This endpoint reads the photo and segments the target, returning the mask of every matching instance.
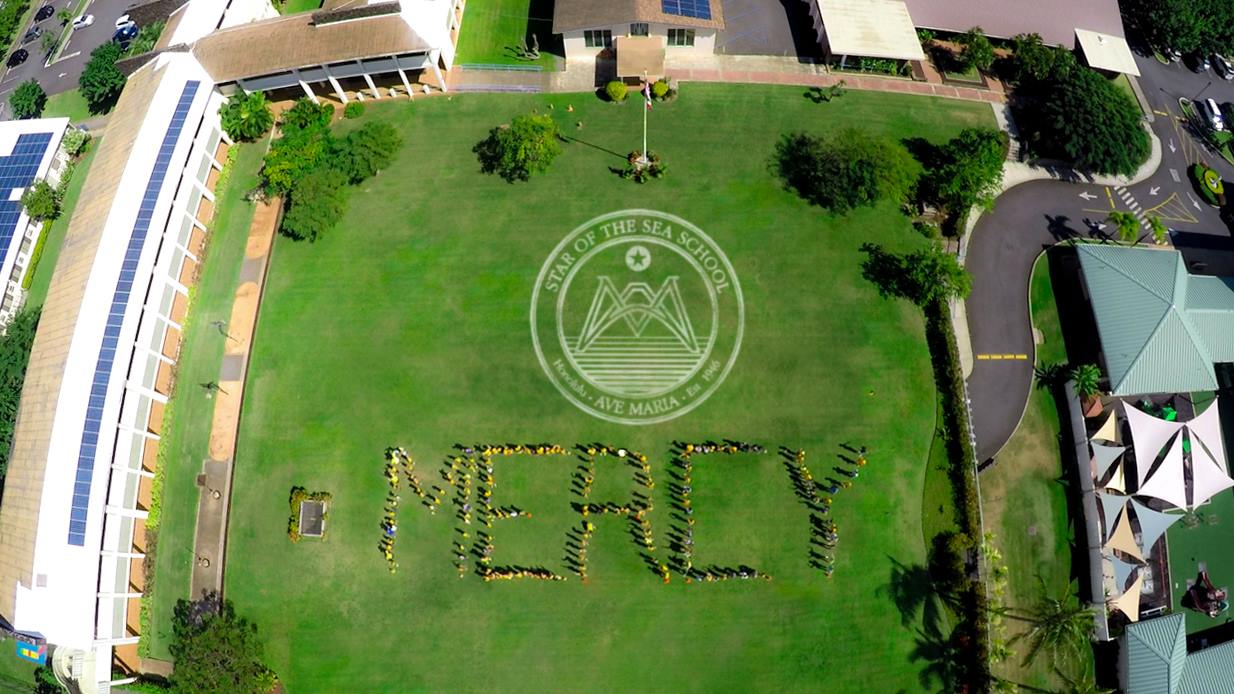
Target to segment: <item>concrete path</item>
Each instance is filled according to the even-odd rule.
[[[202,473],[198,478],[200,493],[195,536],[195,563],[192,575],[190,594],[195,599],[204,591],[223,590],[226,539],[235,449],[246,374],[258,310],[281,208],[281,200],[275,200],[258,204],[253,216],[230,319],[227,325],[228,338],[214,396],[215,405],[209,442],[209,457],[203,462]]]

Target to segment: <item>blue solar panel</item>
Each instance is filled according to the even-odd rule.
[[[52,133],[27,133],[19,136],[10,155],[0,157],[0,258],[8,252],[9,245],[13,240],[22,209],[19,201],[11,200],[14,189],[24,189],[33,183],[40,163],[45,155],[53,135]]]
[[[138,261],[148,233],[154,205],[165,179],[169,161],[200,83],[195,80],[186,83],[161,145],[158,160],[150,175],[143,197],[143,206],[134,223],[109,311],[90,392],[88,408],[79,451],[75,491],[70,514],[69,545],[84,546],[89,500],[88,490],[93,475],[103,408],[107,395],[111,372],[127,302],[130,296]],[[84,482],[87,492],[82,494],[80,487]],[[0,169],[0,183],[4,174]]]
[[[708,20],[712,18],[709,0],[661,0],[662,4],[662,11],[666,14]]]

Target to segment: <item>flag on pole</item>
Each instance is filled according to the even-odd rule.
[[[645,97],[645,106],[647,110],[652,110],[652,97],[651,86],[649,81],[645,80],[644,85],[643,93]]]

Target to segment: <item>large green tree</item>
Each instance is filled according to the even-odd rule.
[[[939,148],[938,163],[923,179],[921,185],[924,196],[943,206],[952,214],[965,215],[975,204],[987,209],[1000,192],[1007,145],[1006,135],[1002,131],[988,128],[967,128]]]
[[[20,84],[10,96],[9,102],[14,118],[21,119],[38,118],[42,113],[47,103],[47,95],[38,82],[33,78]]]
[[[492,129],[487,137],[473,147],[484,173],[495,173],[509,182],[529,180],[531,174],[545,172],[553,160],[561,153],[560,132],[556,123],[548,115],[532,113],[516,117],[508,124],[503,124]]]
[[[263,646],[254,624],[236,614],[231,603],[222,599],[217,593],[207,593],[198,601],[179,600],[175,607],[173,619],[173,642],[169,648],[176,662],[171,681],[174,691],[186,694],[267,694],[276,682],[275,676],[263,663]]]
[[[332,158],[332,165],[343,173],[351,183],[358,183],[375,175],[388,165],[402,145],[402,137],[393,126],[382,122],[371,122],[350,133],[339,142]]]
[[[315,103],[307,97],[301,97],[295,101],[291,107],[282,113],[280,121],[284,129],[317,129],[329,127],[336,108],[330,103]]]
[[[314,241],[337,223],[346,209],[347,181],[345,174],[335,169],[322,166],[299,179],[291,190],[289,204],[282,221],[281,230],[284,235],[297,240]]]
[[[268,195],[282,195],[290,191],[297,181],[319,166],[323,162],[334,147],[334,140],[327,128],[297,129],[284,129],[284,136],[274,141],[265,157],[262,172],[263,188]]]
[[[59,216],[61,202],[59,192],[45,180],[39,180],[22,193],[21,202],[29,217],[39,220],[54,219]]]
[[[93,114],[105,113],[114,105],[126,82],[126,76],[117,68],[116,63],[122,56],[122,48],[116,42],[107,42],[94,49],[79,79],[80,92],[86,101],[89,111]]]
[[[985,71],[990,68],[994,60],[994,48],[981,27],[973,27],[963,34],[956,38],[961,47],[961,51],[958,57],[961,64],[966,68],[974,68],[978,70]]]
[[[248,93],[240,90],[227,99],[219,111],[221,127],[231,139],[240,142],[248,142],[256,140],[266,134],[272,126],[274,120],[272,111],[263,92]]]
[[[1124,6],[1127,12],[1126,16],[1134,22],[1142,34],[1153,47],[1159,50],[1174,49],[1184,52],[1196,51],[1205,40],[1206,30],[1196,0],[1124,0]]]
[[[1061,597],[1043,596],[1030,608],[1011,615],[1029,624],[1027,630],[1015,637],[1013,642],[1026,641],[1029,647],[1024,657],[1024,664],[1034,661],[1042,652],[1046,652],[1055,660],[1078,660],[1088,643],[1094,625],[1092,609],[1085,607],[1072,597],[1065,594]]]
[[[875,244],[864,244],[860,249],[868,256],[862,263],[862,275],[874,284],[884,297],[905,298],[924,308],[953,298],[965,299],[971,291],[971,277],[954,256],[944,251],[936,244],[932,243],[917,250],[901,254],[890,252]]]
[[[915,182],[916,166],[904,148],[897,143],[875,137],[860,129],[847,129],[822,136],[798,132],[783,136],[775,148],[774,163],[785,185],[813,204],[835,212],[843,213],[857,207],[870,206],[883,199],[903,200]]]

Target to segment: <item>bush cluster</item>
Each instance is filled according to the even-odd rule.
[[[22,289],[28,291],[31,285],[42,256],[44,251],[46,240],[50,233],[51,225],[51,220],[43,222],[39,236],[31,253],[25,274],[22,279],[21,285]]]
[[[343,117],[349,119],[355,119],[364,115],[365,107],[363,103],[358,101],[351,101],[343,108]]]
[[[1219,173],[1201,163],[1194,163],[1189,168],[1189,174],[1199,194],[1210,206],[1221,206],[1224,202],[1224,185]]]
[[[616,103],[624,102],[628,95],[628,87],[624,82],[617,80],[612,80],[605,85],[605,94],[609,101]]]
[[[914,185],[919,168],[902,145],[891,141],[875,137],[862,130],[849,128],[822,137],[800,132],[784,135],[776,146],[773,163],[785,185],[811,203],[835,212],[843,213],[855,208],[874,205],[884,198],[903,202]]]
[[[29,0],[10,0],[0,5],[0,45],[10,45],[30,4]]]
[[[347,185],[359,183],[375,175],[389,164],[402,144],[402,138],[392,125],[380,122],[367,123],[342,138],[335,137],[329,127],[335,109],[329,104],[314,104],[304,97],[283,114],[282,137],[275,140],[265,158],[262,171],[262,189],[265,195],[286,197],[286,207],[280,230],[286,236],[299,240],[314,240],[337,223],[346,209]]]
[[[91,139],[91,135],[86,131],[75,128],[71,128],[65,134],[62,139],[62,146],[67,154],[71,157],[77,157],[84,153],[87,146]]]
[[[5,474],[11,451],[12,439],[20,397],[31,350],[42,307],[25,308],[13,317],[5,328],[5,333],[0,336],[0,478]]]
[[[299,542],[302,538],[300,531],[300,511],[301,503],[305,501],[319,501],[328,504],[333,496],[327,492],[308,492],[302,487],[297,486],[292,488],[289,499],[290,509],[290,516],[288,526],[288,535],[292,542]],[[328,505],[327,510],[323,515],[323,521],[328,520]],[[324,529],[321,539],[325,538]]]

